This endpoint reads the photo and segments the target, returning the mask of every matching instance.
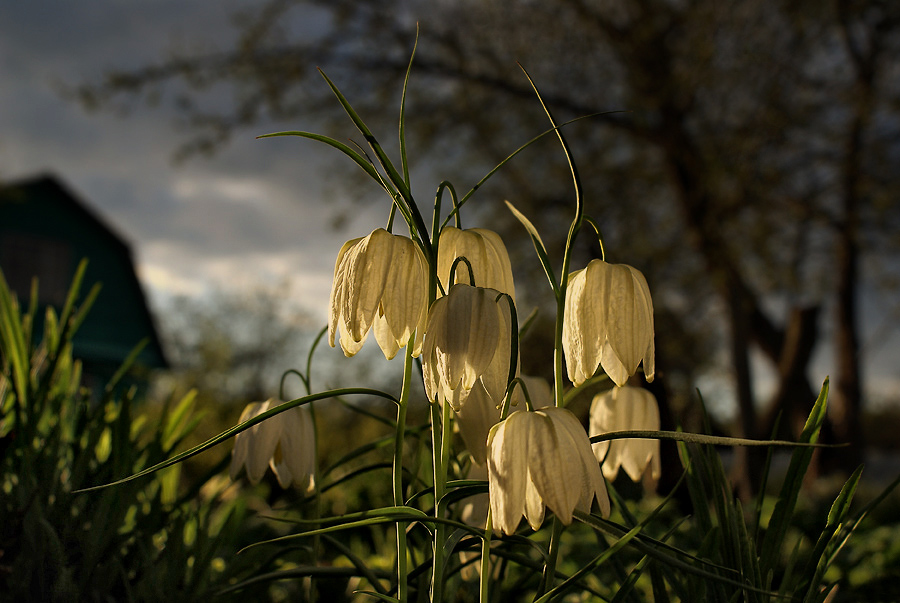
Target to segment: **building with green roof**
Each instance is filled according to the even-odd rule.
[[[137,364],[147,368],[166,368],[167,361],[141,286],[136,276],[131,248],[125,240],[86,204],[54,176],[44,175],[0,186],[0,267],[9,285],[22,303],[27,303],[33,277],[39,282],[39,316],[43,317],[46,306],[61,307],[76,269],[82,258],[87,258],[88,264],[83,283],[83,295],[94,283],[101,282],[101,290],[92,308],[73,340],[74,355],[82,361],[84,374],[104,382],[121,364],[138,343],[146,339],[147,344],[138,357]]]

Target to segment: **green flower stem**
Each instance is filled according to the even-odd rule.
[[[456,271],[459,264],[464,263],[467,269],[469,278],[469,284],[474,287],[475,285],[475,280],[472,266],[469,260],[464,256],[459,256],[452,263],[448,281],[448,289],[456,283]]]
[[[556,407],[562,407],[564,398],[564,375],[562,338],[563,332],[563,324],[565,305],[565,291],[567,283],[567,272],[565,266],[562,274],[559,292],[557,299],[557,311],[554,340],[554,399]]]
[[[399,507],[405,504],[403,491],[402,474],[404,440],[405,442],[406,419],[412,382],[413,346],[408,344],[405,359],[402,389],[398,405],[393,466],[393,483],[394,491],[393,496],[395,506]],[[397,555],[397,598],[402,603],[407,601],[408,595],[407,572],[407,559],[406,522],[397,522],[396,527]]]
[[[314,519],[318,520],[322,518],[323,514],[323,499],[322,497],[319,464],[315,462],[313,479],[315,485],[314,504]],[[321,537],[317,535],[313,537],[312,554],[312,564],[317,567],[321,549]],[[309,406],[310,414],[313,425],[313,432],[315,437],[318,438],[318,433],[316,417],[314,409],[314,404],[310,402]],[[317,590],[315,577],[311,577],[310,586],[310,600],[317,600]],[[314,529],[321,527],[319,523],[315,523]],[[307,394],[310,393],[307,387]]]
[[[489,600],[489,590],[491,574],[490,556],[490,552],[492,532],[492,515],[490,507],[488,509],[484,535],[482,546],[482,555],[480,569],[480,603],[487,603]]]
[[[449,404],[445,403],[441,407],[441,412],[439,416],[436,404],[432,405],[432,429],[434,476],[434,515],[437,520],[442,519],[444,512],[443,500],[447,478],[447,470],[452,443],[451,410]],[[444,553],[444,547],[447,537],[448,525],[437,521],[434,531],[434,538],[432,568],[431,603],[438,603],[442,600],[443,590],[443,577],[445,564]]]
[[[543,577],[537,594],[536,599],[552,589],[555,575],[561,537],[564,527],[559,518],[554,515],[552,522],[552,529],[547,561],[545,565]]]

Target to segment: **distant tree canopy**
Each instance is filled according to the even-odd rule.
[[[162,312],[161,326],[174,369],[164,381],[163,387],[187,390],[197,388],[203,406],[239,412],[246,404],[278,396],[279,382],[284,371],[302,366],[315,329],[310,318],[302,312],[291,308],[285,286],[273,287],[258,287],[240,294],[215,292],[201,298],[180,297],[173,300]]]
[[[743,435],[768,436],[778,410],[788,428],[807,411],[821,380],[806,375],[813,352],[823,341],[823,318],[830,324],[836,355],[832,402],[834,437],[855,444],[836,458],[844,469],[860,460],[859,414],[862,402],[858,301],[861,288],[876,289],[888,281],[869,279],[862,260],[897,257],[900,214],[900,2],[870,0],[724,3],[710,0],[409,1],[389,4],[348,0],[271,0],[236,19],[241,35],[232,49],[208,54],[179,53],[138,70],[108,73],[103,81],[83,84],[76,91],[84,106],[101,107],[171,94],[195,134],[181,152],[212,152],[238,130],[275,124],[316,131],[350,125],[314,68],[324,69],[385,142],[394,137],[400,89],[418,27],[418,42],[407,109],[408,133],[418,158],[440,159],[463,189],[548,124],[516,61],[528,70],[560,121],[595,113],[601,115],[566,126],[588,195],[588,211],[599,219],[610,260],[635,265],[647,274],[661,324],[678,323],[680,341],[658,328],[658,354],[664,382],[691,377],[701,361],[726,363],[733,378]],[[499,171],[480,198],[509,198],[543,225],[543,233],[558,250],[572,206],[565,162],[549,136]],[[754,395],[750,351],[759,350],[779,377],[774,399],[762,402]],[[498,211],[498,229],[519,228]],[[582,241],[578,251],[586,256],[597,251]],[[526,294],[526,303],[543,303]]]

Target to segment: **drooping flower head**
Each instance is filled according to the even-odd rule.
[[[610,508],[606,486],[598,464],[592,453],[588,437],[577,418],[567,409],[550,407],[539,410],[513,413],[493,428],[489,434],[487,448],[490,501],[494,528],[506,534],[513,534],[523,515],[534,530],[538,529],[543,521],[546,508],[550,508],[565,525],[572,522],[574,509],[589,513],[594,498],[598,502],[602,515],[609,516]]]
[[[622,264],[610,264],[595,258],[586,268],[570,274],[566,294],[563,330],[563,346],[569,379],[577,386],[593,376],[600,365],[616,385],[624,385],[629,376],[633,375],[642,361],[647,381],[652,381],[655,373],[653,310],[648,285],[642,273],[630,266]]]
[[[423,373],[426,392],[430,400],[442,403],[447,402],[458,413],[478,381],[490,399],[500,401],[505,392],[509,375],[512,321],[508,302],[494,289],[458,284],[450,288],[447,295],[435,301],[428,313],[422,352]]]
[[[437,261],[438,278],[446,292],[452,285],[448,280],[453,263],[458,257],[465,257],[472,267],[474,283],[469,282],[465,265],[459,265],[456,269],[455,282],[495,289],[509,295],[515,301],[515,293],[511,265],[507,250],[500,237],[496,232],[481,228],[463,229],[447,226],[441,231]]]
[[[500,421],[502,399],[494,400],[487,393],[480,381],[476,381],[465,403],[455,415],[455,423],[466,447],[475,463],[482,465],[486,462],[486,444],[488,435],[492,427]],[[553,405],[553,396],[549,383],[541,377],[521,375],[520,379],[526,384],[533,408],[538,409]],[[510,412],[524,409],[525,403],[521,388],[517,387],[513,391]]]
[[[353,356],[360,350],[371,328],[375,331],[375,337],[386,358],[392,359],[402,347],[406,346],[424,319],[427,305],[427,276],[426,261],[419,247],[409,238],[392,234],[383,229],[377,229],[366,237],[349,241],[342,248],[337,258],[330,300],[328,334],[330,346],[335,346],[335,333],[339,333],[341,347],[346,356]]]
[[[236,435],[229,475],[233,481],[244,466],[250,483],[256,484],[261,480],[268,466],[273,470],[282,488],[287,488],[294,484],[308,494],[315,489],[315,465],[316,459],[315,434],[309,409],[305,407],[294,407],[263,421]],[[263,403],[255,402],[246,406],[240,418],[242,423],[279,405],[280,401],[270,399]]]
[[[645,389],[626,385],[595,396],[591,405],[589,434],[598,435],[616,431],[659,431],[660,419],[657,401],[651,393]],[[595,457],[602,462],[603,475],[612,482],[617,476],[621,467],[633,482],[643,482],[648,489],[653,489],[661,474],[660,453],[660,444],[658,439],[633,439],[629,438],[597,442],[592,444]]]

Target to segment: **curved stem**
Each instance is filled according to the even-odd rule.
[[[552,523],[552,529],[547,562],[546,562],[543,575],[536,599],[552,589],[553,587],[561,537],[564,527],[558,517],[554,515]]]
[[[469,283],[472,287],[476,286],[473,269],[469,260],[464,256],[459,256],[452,262],[448,283],[448,290],[456,283],[456,279],[455,275],[457,267],[460,263],[464,263],[468,271]]]

